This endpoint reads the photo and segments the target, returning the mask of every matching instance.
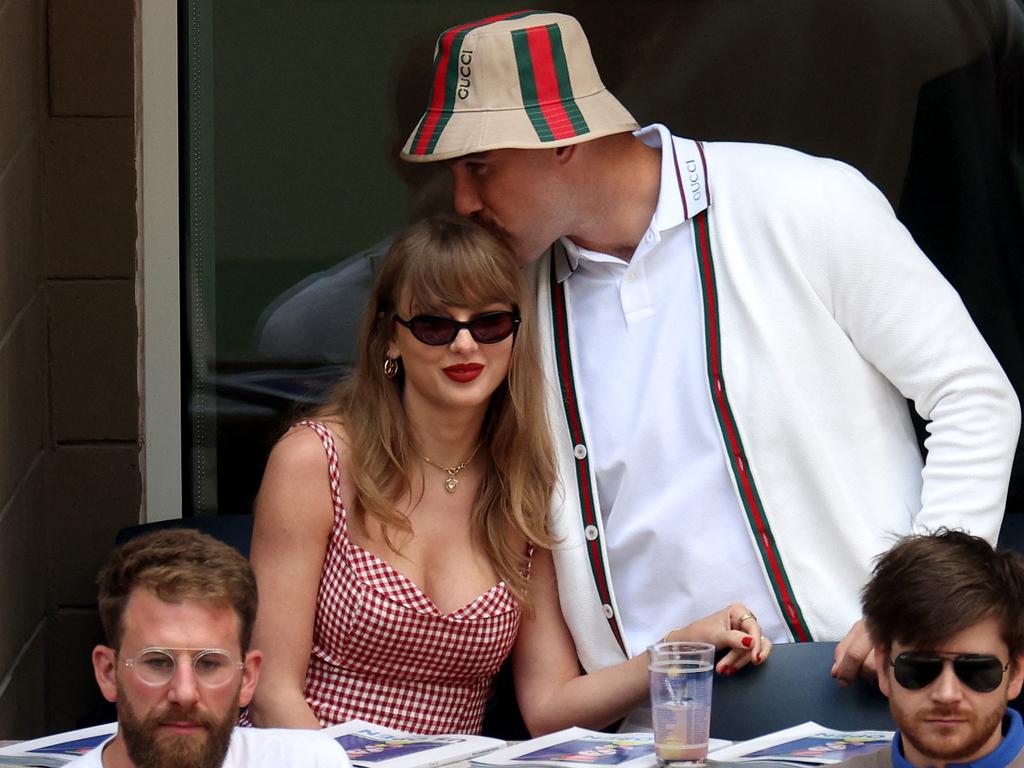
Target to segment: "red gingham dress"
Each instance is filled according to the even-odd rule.
[[[380,725],[424,734],[479,733],[491,682],[513,646],[520,623],[521,608],[503,581],[457,610],[445,615],[413,582],[382,559],[348,541],[346,514],[339,492],[338,458],[332,433],[320,422],[305,421],[319,436],[327,453],[334,519],[320,582],[310,662],[305,685],[305,698],[324,726],[358,718]]]

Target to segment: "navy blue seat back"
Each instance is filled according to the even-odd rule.
[[[830,675],[835,642],[778,644],[767,661],[760,667],[747,666],[730,676],[715,675],[712,698],[711,737],[735,740],[744,740],[809,721],[831,728],[846,730],[891,730],[895,728],[889,712],[888,701],[874,683],[859,679],[846,688],[840,687]]]
[[[1012,513],[1004,516],[1000,531],[998,538],[998,548],[1012,549],[1024,555],[1024,514],[1018,513]]]
[[[116,536],[116,543],[120,544],[143,533],[169,528],[177,528],[181,527],[194,528],[210,535],[234,547],[244,556],[248,558],[250,549],[253,521],[253,514],[228,515],[197,517],[160,521],[122,528]]]

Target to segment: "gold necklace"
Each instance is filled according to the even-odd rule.
[[[479,443],[468,457],[454,467],[443,467],[433,462],[427,456],[422,455],[423,460],[428,464],[448,474],[448,478],[444,482],[444,486],[449,493],[454,493],[459,483],[457,476],[468,464],[473,459],[480,445]]]

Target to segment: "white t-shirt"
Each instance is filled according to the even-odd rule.
[[[347,755],[337,741],[317,731],[294,729],[236,728],[233,732],[229,748],[221,768],[318,768],[346,768],[350,765]],[[102,755],[104,748],[116,737],[112,737],[96,748],[67,764],[68,768],[103,768]]]

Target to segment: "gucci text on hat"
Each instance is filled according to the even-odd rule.
[[[427,109],[401,152],[402,159],[417,162],[437,161],[500,148],[539,148],[560,146],[636,129],[639,125],[601,82],[585,35],[576,18],[563,14],[532,11],[519,11],[453,27],[440,35],[435,50],[433,83]]]

